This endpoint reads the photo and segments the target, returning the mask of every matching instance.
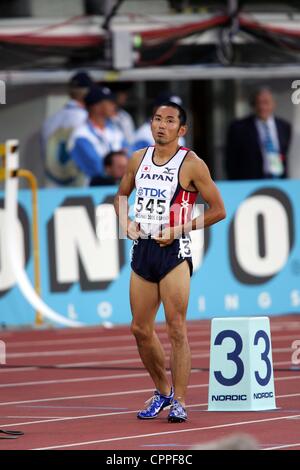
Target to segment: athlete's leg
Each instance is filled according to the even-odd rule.
[[[188,263],[184,261],[168,273],[159,283],[160,295],[164,306],[168,332],[171,344],[171,367],[174,390],[174,398],[185,405],[185,399],[191,368],[191,355],[187,336],[186,319],[186,314],[188,303],[190,284],[190,272]]]
[[[159,392],[164,395],[169,395],[171,388],[167,377],[165,363],[165,354],[162,346],[154,330],[154,325],[156,314],[160,304],[160,300],[158,284],[147,281],[132,271],[130,285],[130,301],[133,318],[131,326],[131,330],[135,337],[137,344],[140,356],[156,387]]]

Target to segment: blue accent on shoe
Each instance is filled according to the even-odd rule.
[[[186,421],[187,419],[187,413],[185,409],[178,400],[173,400],[170,412],[168,416],[168,421],[173,423],[177,423]]]
[[[141,411],[137,414],[137,418],[142,419],[151,419],[156,418],[157,415],[165,408],[171,405],[172,401],[173,401],[174,393],[173,389],[171,387],[171,391],[169,396],[162,395],[158,390],[155,391],[154,396],[147,400],[146,404],[150,403],[149,404],[149,405],[146,409]]]

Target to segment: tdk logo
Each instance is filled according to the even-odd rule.
[[[145,188],[144,186],[143,191],[144,195],[147,197],[153,197],[162,198],[166,199],[167,197],[166,193],[166,189],[163,190],[154,188]]]
[[[247,399],[247,395],[212,395],[212,401],[246,401]]]
[[[254,396],[254,399],[272,398],[273,398],[273,392],[262,392],[260,393],[254,393],[253,398]]]

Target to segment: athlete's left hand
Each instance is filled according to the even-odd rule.
[[[157,236],[153,237],[156,242],[158,243],[160,247],[164,247],[169,245],[176,239],[181,237],[182,235],[182,229],[179,225],[178,227],[167,227],[161,231],[159,236]]]

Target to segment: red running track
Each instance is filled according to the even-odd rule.
[[[0,449],[74,449],[186,450],[192,446],[242,432],[255,436],[261,449],[300,449],[299,421],[300,417],[300,370],[291,367],[292,342],[300,338],[300,315],[279,317],[271,320],[275,385],[278,410],[264,412],[207,412],[210,321],[189,322],[189,338],[192,351],[192,371],[188,395],[188,405],[189,421],[181,424],[169,424],[166,419],[167,411],[163,411],[157,419],[149,421],[137,421],[136,414],[153,392],[153,385],[138,357],[136,346],[128,327],[116,327],[110,330],[99,327],[92,328],[31,331],[0,331],[0,340],[5,341],[7,349],[7,364],[0,367],[0,430],[24,430],[24,436],[11,440],[0,440]],[[164,325],[159,323],[157,330],[168,352],[169,348]]]

